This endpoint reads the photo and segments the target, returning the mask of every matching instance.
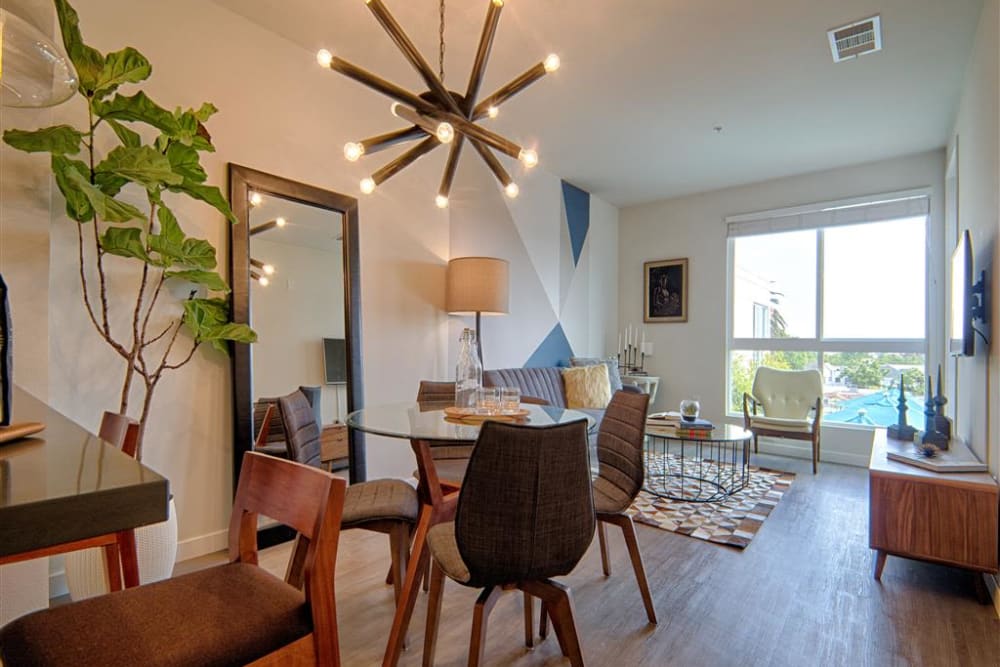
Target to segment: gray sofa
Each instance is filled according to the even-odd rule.
[[[516,368],[489,370],[483,372],[483,385],[487,387],[504,386],[518,387],[522,395],[543,399],[553,407],[567,408],[566,395],[562,377],[562,367],[543,367],[541,368]],[[596,425],[592,432],[593,438],[604,415],[604,409],[579,409],[595,419]],[[642,393],[636,386],[625,385],[621,390],[634,393]]]

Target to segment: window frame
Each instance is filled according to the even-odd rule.
[[[929,209],[924,216],[925,251],[924,256],[925,272],[924,295],[925,311],[924,338],[865,339],[861,338],[841,339],[823,337],[824,299],[825,226],[813,227],[816,234],[816,267],[815,336],[810,338],[738,338],[734,336],[734,298],[736,274],[735,259],[735,244],[737,239],[783,233],[777,230],[753,234],[728,235],[726,265],[726,331],[724,403],[728,418],[742,418],[742,413],[730,411],[730,396],[732,384],[732,352],[737,351],[760,352],[780,351],[797,352],[816,352],[818,369],[823,374],[825,354],[842,352],[924,354],[924,373],[931,366],[930,341],[931,309],[934,303],[930,289],[932,253],[929,245],[932,238],[932,195],[930,187],[905,191],[905,194],[926,197]],[[779,216],[787,212],[801,212],[820,206],[827,207],[850,206],[892,198],[893,194],[853,198],[807,207],[797,207],[728,218],[726,222]],[[879,427],[874,426],[823,421],[823,427],[872,430]],[[879,224],[876,220],[857,224]]]

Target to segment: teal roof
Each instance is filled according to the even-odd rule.
[[[823,414],[823,421],[878,426],[888,426],[898,422],[898,390],[880,390],[872,393],[841,401],[837,410]],[[916,428],[923,429],[925,419],[923,397],[913,397],[908,395],[906,399],[907,407],[907,423]]]

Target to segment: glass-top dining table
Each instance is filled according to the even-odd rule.
[[[426,545],[427,532],[433,525],[453,520],[458,499],[459,483],[451,480],[443,481],[439,478],[431,451],[434,446],[475,444],[482,422],[470,420],[455,420],[445,414],[446,403],[398,403],[365,408],[348,414],[346,423],[349,428],[369,434],[410,440],[416,459],[419,479],[417,489],[421,507],[414,533],[406,575],[383,660],[383,667],[395,667],[399,660],[429,554]],[[529,427],[542,427],[587,420],[589,431],[595,427],[595,420],[583,411],[525,403],[521,406],[528,414],[516,423]]]

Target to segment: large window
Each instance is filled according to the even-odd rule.
[[[896,422],[900,382],[908,394],[908,419],[913,426],[923,425],[924,378],[926,371],[925,313],[927,300],[926,277],[927,198],[923,194],[909,194],[898,197],[776,212],[758,217],[745,215],[730,221],[730,284],[729,381],[730,411],[741,412],[743,391],[750,392],[755,369],[762,365],[790,369],[818,368],[824,377],[824,421],[882,427]]]

